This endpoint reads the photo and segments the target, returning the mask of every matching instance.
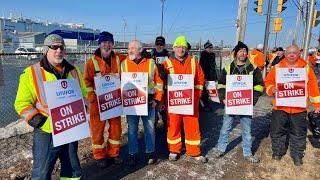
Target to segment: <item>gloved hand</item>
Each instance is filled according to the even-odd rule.
[[[32,119],[28,121],[28,124],[34,128],[38,128],[42,126],[45,122],[47,118],[47,117],[39,113],[35,115],[35,117],[34,115]]]

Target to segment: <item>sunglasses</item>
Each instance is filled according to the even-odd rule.
[[[156,44],[156,46],[164,46],[164,44]]]
[[[60,49],[61,51],[65,50],[65,46],[61,45],[52,45],[47,47],[51,48],[49,49],[55,50]]]

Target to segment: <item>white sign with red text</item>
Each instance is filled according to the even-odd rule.
[[[253,76],[251,75],[227,75],[226,80],[226,101],[225,108],[226,114],[237,115],[253,115]]]
[[[307,72],[306,68],[277,68],[276,71],[276,86],[278,90],[276,94],[276,106],[297,107],[303,107],[303,108],[307,107],[307,98],[306,85],[307,81],[306,80]]]
[[[216,85],[216,82],[214,81],[206,81],[206,84],[205,84],[207,92],[208,92],[209,98],[211,101],[215,102],[220,103],[219,96],[218,98],[218,93]]]
[[[148,114],[148,73],[136,72],[122,72],[121,77],[121,94],[122,98],[123,114],[126,115],[138,115],[147,116]]]
[[[175,114],[192,115],[194,114],[194,76],[191,74],[169,74],[168,77],[168,96],[167,94],[168,100],[168,112],[171,113]]]
[[[51,127],[52,131],[53,143],[54,147],[55,147],[89,137],[90,133],[88,121],[86,117],[86,113],[82,93],[78,81],[69,79],[63,79],[65,80],[48,81],[44,83],[44,87],[50,115],[51,119]]]
[[[98,103],[99,112],[100,116],[100,120],[107,120],[111,118],[121,116],[122,114],[122,106],[121,93],[120,76],[117,74],[111,74],[103,76],[98,76],[94,78]]]

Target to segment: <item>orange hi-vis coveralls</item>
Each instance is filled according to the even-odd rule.
[[[100,119],[97,98],[95,92],[94,76],[103,76],[112,73],[120,73],[120,63],[126,56],[112,52],[111,57],[111,67],[97,54],[93,55],[90,59],[88,59],[85,65],[84,78],[88,93],[88,97],[90,114],[90,121],[91,137],[93,153],[94,158],[98,160],[107,157],[115,157],[119,156],[121,142],[120,140],[122,131],[121,128],[121,117],[117,117],[107,120],[109,124],[107,146],[105,145],[104,134],[105,127],[106,121],[101,121]]]
[[[261,71],[263,70],[265,65],[264,56],[263,52],[260,51],[256,49],[255,49],[251,52],[250,52],[248,57],[251,63],[256,65]]]
[[[148,82],[148,95],[153,97],[148,99],[149,103],[152,99],[159,102],[162,100],[163,92],[163,81],[160,77],[158,69],[153,59],[151,59],[143,58],[138,64],[134,62],[134,61],[127,58],[121,63],[121,72],[147,72],[149,77]]]
[[[308,74],[307,81],[307,92],[310,101],[314,107],[320,107],[320,95],[317,82],[318,82],[315,74],[311,67],[308,67],[307,63],[303,60],[304,59],[299,58],[296,63],[296,68],[308,68],[307,71],[307,76]],[[267,76],[265,80],[266,93],[270,96],[273,96],[272,88],[277,86],[276,85],[276,72],[277,68],[286,68],[290,67],[286,59],[283,59],[280,63],[273,67]],[[276,110],[281,110],[291,114],[304,112],[308,108],[294,107],[276,106],[275,103],[275,98],[273,98],[273,109]]]
[[[167,139],[169,151],[175,153],[180,153],[182,148],[181,133],[181,123],[183,120],[185,136],[186,153],[190,156],[197,156],[201,155],[200,144],[201,138],[199,124],[199,105],[204,83],[204,74],[197,60],[192,56],[188,55],[184,63],[174,58],[167,59],[164,63],[164,68],[167,74],[194,74],[194,115],[184,115],[168,113],[168,128]]]

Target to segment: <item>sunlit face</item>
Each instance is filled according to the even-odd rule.
[[[162,52],[164,49],[166,47],[162,44],[156,44],[156,51],[158,52]]]
[[[247,56],[247,52],[246,48],[243,48],[239,50],[236,55],[237,59],[237,60],[244,61],[246,60]]]
[[[292,64],[294,64],[296,61],[300,56],[300,50],[295,46],[290,46],[286,49],[285,54],[285,56],[288,62]]]
[[[182,59],[186,53],[187,48],[183,46],[176,46],[178,47],[174,47],[173,49],[176,57]]]
[[[284,55],[284,51],[278,51],[276,52],[277,56],[282,57]]]
[[[65,55],[65,46],[63,44],[59,43],[54,43],[53,45],[49,46],[49,48],[47,54],[47,58],[50,64],[54,66],[61,64],[61,62],[62,62]]]
[[[129,42],[128,51],[128,55],[130,60],[135,60],[140,58],[141,56],[141,48],[140,50],[135,42],[131,42],[130,44]]]
[[[100,43],[99,46],[100,49],[102,54],[104,57],[109,56],[112,50],[113,50],[114,44],[110,41],[104,41]]]

